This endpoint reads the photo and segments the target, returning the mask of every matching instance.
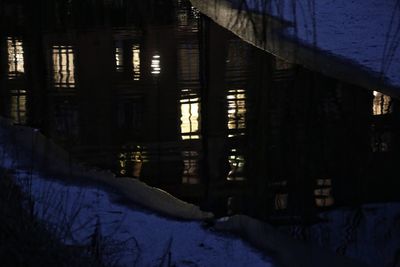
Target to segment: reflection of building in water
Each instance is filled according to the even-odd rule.
[[[246,106],[245,102],[246,100],[245,93],[243,89],[234,89],[228,91],[227,99],[228,105],[228,137],[234,137],[240,135],[245,135],[244,131],[246,127]]]
[[[184,166],[183,168],[182,183],[185,184],[198,184],[200,181],[199,177],[198,162],[198,158],[199,156],[198,151],[183,151],[182,154]]]
[[[372,109],[373,111],[373,115],[383,115],[391,113],[392,109],[392,101],[391,97],[383,94],[377,91],[373,91],[374,98],[373,101],[373,105]]]
[[[108,1],[125,12],[111,15],[118,18],[118,28],[96,24],[95,31],[88,31],[92,18],[76,21],[78,26],[70,36],[67,24],[59,23],[58,33],[53,35],[55,28],[44,29],[49,65],[47,72],[50,76],[48,102],[36,112],[48,116],[37,120],[38,124],[46,124],[47,131],[63,140],[80,139],[74,145],[89,147],[86,159],[102,163],[108,160],[114,169],[124,176],[153,177],[160,183],[201,184],[201,174],[225,190],[224,197],[229,196],[229,206],[237,199],[238,191],[253,184],[258,202],[267,205],[271,212],[297,214],[306,206],[316,208],[349,203],[355,188],[354,181],[385,177],[385,183],[391,179],[398,181],[397,177],[388,174],[390,169],[395,171],[398,146],[397,112],[394,100],[378,92],[368,93],[367,100],[357,88],[351,86],[341,89],[335,80],[326,78],[257,50],[257,52],[208,20],[201,24],[205,34],[199,34],[199,13],[185,1],[177,1],[174,9],[177,13],[176,25],[159,26],[158,22],[149,26],[143,23],[127,27],[126,21],[137,23],[142,18],[132,15],[125,7],[136,8],[136,3],[165,2],[169,1],[117,1]],[[21,85],[24,79],[42,73],[38,64],[41,53],[35,54],[31,44],[40,46],[42,35],[38,32],[26,36],[37,36],[29,40],[14,38],[2,39],[3,72],[11,77],[3,83],[9,87],[0,101],[8,101],[6,105],[1,105],[3,112],[17,123],[24,124],[31,113],[32,95],[38,99],[45,98],[40,94],[44,83],[40,77],[31,83],[33,87]],[[137,146],[120,149],[124,143],[146,144],[146,149]],[[204,79],[205,91],[200,91],[200,71]],[[92,159],[102,153],[110,158]],[[30,74],[31,66],[35,69],[35,74]],[[328,178],[315,181],[315,177]],[[73,1],[74,5],[80,5],[78,1]],[[376,187],[370,186],[372,193]]]
[[[27,120],[27,94],[26,90],[12,90],[11,93],[11,99],[10,116],[14,123],[21,124],[26,124]]]
[[[144,148],[140,146],[136,146],[136,147],[133,151],[127,152],[121,152],[119,155],[119,174],[123,176],[129,176],[137,178],[140,178],[142,169],[144,163],[147,162],[147,153]]]
[[[22,74],[25,72],[24,61],[24,53],[23,44],[22,40],[12,37],[8,37],[7,40],[8,65],[8,76],[11,80]]]
[[[53,77],[53,81],[54,87],[71,88],[75,87],[75,73],[74,56],[74,52],[72,46],[52,46],[52,57]]]

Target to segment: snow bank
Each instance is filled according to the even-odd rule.
[[[319,1],[299,0],[270,1],[260,0],[191,0],[194,6],[217,23],[231,31],[246,41],[277,56],[311,69],[366,88],[386,92],[393,95],[400,96],[400,34],[398,25],[400,25],[400,3],[395,0],[383,1],[375,0],[357,1],[337,0],[323,0]],[[264,18],[261,14],[267,14]]]
[[[38,130],[23,126],[19,126],[13,125],[11,121],[4,119],[0,119],[0,150],[3,160],[3,166],[7,168],[29,170],[32,172],[39,172],[48,176],[59,178],[63,177],[69,180],[78,179],[85,179],[85,182],[91,181],[95,183],[101,183],[117,191],[126,198],[145,207],[176,218],[192,220],[203,220],[212,218],[214,214],[201,211],[198,206],[182,201],[162,190],[151,187],[133,178],[118,178],[111,172],[85,168],[72,160],[68,153],[59,146],[41,134]]]

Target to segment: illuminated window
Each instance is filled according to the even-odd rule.
[[[24,58],[23,43],[21,40],[14,38],[9,37],[7,40],[8,63],[8,76],[11,80],[22,74],[25,72],[24,65]]]
[[[73,50],[71,46],[53,46],[52,52],[53,58],[53,81],[55,87],[75,87],[74,59],[74,54]]]
[[[133,70],[134,80],[136,81],[140,80],[140,46],[138,45],[133,45],[132,52]],[[154,67],[154,71],[156,71],[156,67]],[[162,70],[159,67],[158,71]],[[153,66],[153,61],[152,64]]]
[[[244,135],[244,130],[246,126],[246,102],[245,91],[242,89],[235,89],[233,90],[229,90],[227,97],[228,105],[228,126],[229,132],[228,137],[233,137],[241,135]]]
[[[332,193],[332,183],[331,179],[317,179],[317,187],[314,191],[315,201],[317,207],[328,207],[333,205],[334,203],[334,199]]]
[[[26,91],[24,90],[16,90],[18,91],[13,91],[11,95],[11,105],[10,116],[14,123],[19,124],[26,124],[27,120],[27,100]]]
[[[392,101],[391,97],[383,94],[377,91],[374,91],[373,93],[374,97],[373,102],[373,115],[382,115],[386,114],[391,113],[392,106],[391,105]]]
[[[243,155],[238,154],[237,150],[235,149],[231,149],[228,157],[228,161],[230,166],[230,170],[228,174],[227,179],[229,181],[243,181],[245,180],[244,176],[244,172],[245,160]]]
[[[157,55],[154,55],[151,61],[151,73],[154,75],[159,75],[161,73],[160,60],[160,55],[156,54]]]
[[[184,167],[182,181],[185,184],[198,184],[199,182],[198,169],[198,156],[199,156],[197,151],[182,151]]]
[[[199,112],[199,106],[200,100],[197,94],[191,93],[189,89],[183,89],[182,92],[183,96],[180,101],[181,109],[181,134],[183,140],[192,139],[200,139],[199,130],[199,119],[200,121]]]
[[[142,169],[144,163],[147,162],[147,152],[145,152],[143,148],[139,146],[137,146],[135,150],[130,152],[124,152],[119,154],[119,171],[120,175],[125,176],[131,176],[136,178],[140,178]]]

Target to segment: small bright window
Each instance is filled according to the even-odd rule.
[[[373,102],[373,115],[382,115],[386,114],[391,113],[392,105],[391,107],[392,101],[391,97],[383,94],[377,91],[374,91],[373,93],[374,97]]]

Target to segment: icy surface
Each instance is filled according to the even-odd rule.
[[[384,78],[387,83],[400,88],[400,1],[394,0],[383,1],[379,0],[352,1],[346,0],[272,0],[268,1],[262,0],[245,0],[248,8],[253,11],[267,13],[292,23],[293,25],[286,28],[285,33],[288,37],[295,38],[308,45],[313,46],[339,57],[350,60]],[[236,4],[243,0],[230,0]]]
[[[83,245],[90,244],[96,235],[96,240],[101,240],[106,257],[105,261],[109,263],[117,263],[121,266],[167,266],[167,261],[176,266],[273,266],[267,258],[240,240],[230,236],[217,234],[202,227],[200,222],[177,221],[169,218],[164,218],[137,207],[131,207],[113,202],[112,196],[101,188],[85,187],[64,184],[60,181],[45,179],[37,175],[32,175],[26,172],[19,171],[16,175],[18,181],[27,193],[33,196],[36,215],[54,229],[63,239],[66,244],[75,245]],[[97,229],[101,234],[94,235]]]

